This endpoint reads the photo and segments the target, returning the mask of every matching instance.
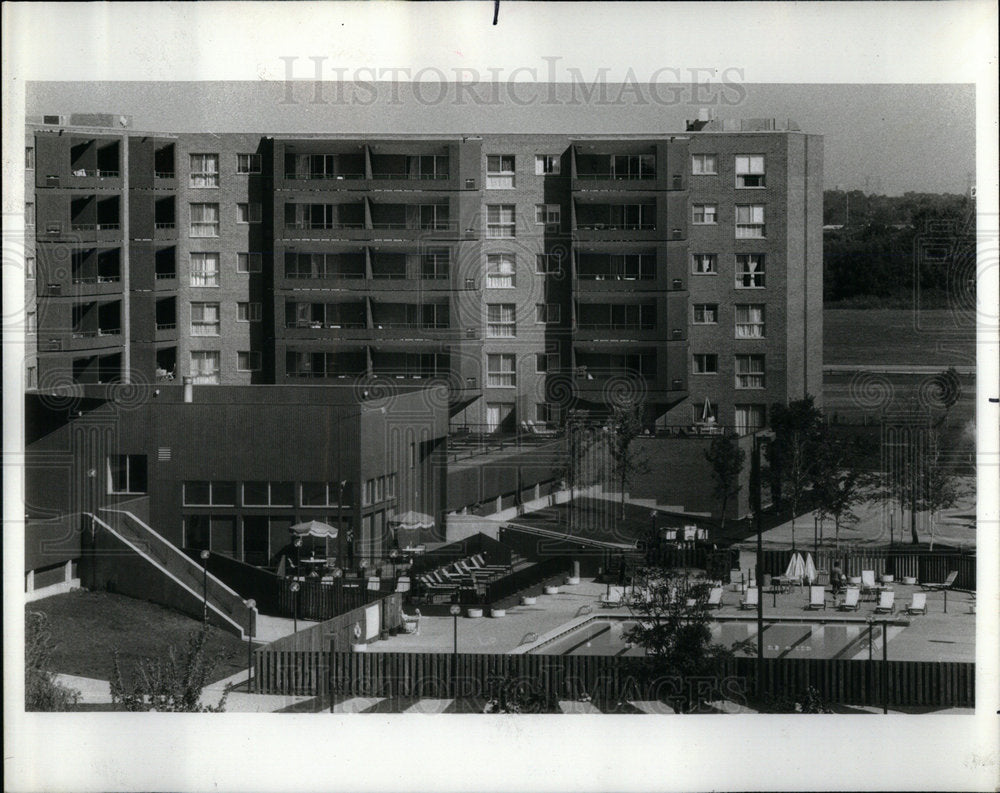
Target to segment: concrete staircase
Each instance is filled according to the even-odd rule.
[[[210,622],[245,640],[248,630],[255,632],[257,610],[248,608],[242,596],[210,573],[206,575],[202,567],[131,512],[105,508],[98,515],[83,513],[94,522],[94,554],[89,560],[85,552],[82,563],[92,565],[94,578],[102,587],[162,604],[201,618],[207,604],[207,617]],[[107,536],[97,539],[98,529]]]

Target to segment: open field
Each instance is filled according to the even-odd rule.
[[[966,310],[828,310],[823,312],[824,334],[824,365],[906,365],[945,367],[950,366],[963,367],[974,366],[976,353],[974,317]]]
[[[106,592],[89,592],[80,590],[26,604],[26,611],[37,611],[47,614],[52,640],[56,646],[51,663],[51,671],[105,680],[110,679],[112,672],[112,652],[117,650],[124,675],[129,674],[134,661],[141,657],[164,657],[171,645],[182,651],[189,635],[200,630],[201,624],[187,616],[152,603]],[[246,669],[246,645],[237,638],[210,625],[206,648],[209,657],[221,654],[222,658],[211,676],[212,682]]]

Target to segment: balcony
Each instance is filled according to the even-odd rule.
[[[575,154],[575,176],[572,182],[572,189],[584,191],[591,190],[613,191],[652,190],[656,188],[656,154],[602,154],[581,152],[578,148]]]
[[[84,188],[109,188],[118,189],[122,187],[119,143],[117,139],[107,139],[93,138],[87,139],[73,138],[71,142],[68,184],[73,187]]]
[[[371,187],[375,189],[416,190],[452,189],[450,163],[447,151],[428,154],[376,153],[371,154],[372,180]]]

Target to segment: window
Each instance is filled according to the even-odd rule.
[[[536,373],[551,373],[559,370],[559,355],[555,353],[535,353],[535,369]]]
[[[25,278],[32,279],[36,277],[36,265],[35,258],[32,254],[25,257]]]
[[[697,274],[717,274],[717,254],[711,254],[697,253],[692,255],[692,273]]]
[[[397,475],[394,473],[388,475],[386,479],[386,497],[390,499],[395,498],[397,494]]]
[[[560,156],[556,155],[535,155],[535,175],[556,175],[560,174],[561,168]]]
[[[560,322],[560,304],[536,304],[536,320],[536,324],[547,324]]]
[[[34,151],[33,147],[26,147],[25,152],[25,170],[34,169],[35,165],[35,160]]]
[[[25,317],[25,333],[32,334],[37,332],[37,323],[36,312],[33,310],[27,310]]]
[[[300,488],[301,506],[338,506],[338,501],[341,495],[341,485],[336,482],[302,482]],[[343,487],[343,495],[344,503],[350,505],[350,483],[345,483]]]
[[[128,454],[126,455],[110,455],[107,460],[108,476],[108,494],[116,494],[147,493],[147,459],[145,455]]]
[[[252,223],[257,223],[261,222],[261,205],[258,203],[237,203],[237,223],[243,224]]]
[[[219,186],[218,154],[190,154],[190,188],[214,188]]]
[[[219,205],[215,203],[194,203],[190,205],[191,211],[191,222],[190,237],[219,237]]]
[[[190,355],[191,365],[190,370],[195,384],[220,384],[220,351],[192,351]]]
[[[369,479],[364,482],[362,493],[362,504],[366,506],[373,503],[375,486],[375,479]]]
[[[558,422],[558,405],[551,403],[535,403],[535,421],[546,424],[554,423]]]
[[[691,172],[695,175],[712,175],[717,174],[717,156],[714,154],[697,154],[692,155],[691,166]]]
[[[736,205],[735,238],[765,238],[765,205]]]
[[[560,225],[561,207],[557,204],[535,204],[535,223],[552,226],[556,226]]]
[[[192,320],[191,331],[191,336],[220,336],[220,303],[200,303],[192,302],[191,307]]]
[[[191,287],[219,287],[219,253],[192,253],[190,257]]]
[[[219,481],[185,481],[183,485],[183,504],[189,506],[236,506],[236,483]]]
[[[494,239],[514,238],[516,234],[515,216],[515,205],[487,205],[487,238]]]
[[[516,387],[516,375],[515,356],[511,354],[489,354],[487,357],[488,387]]]
[[[449,278],[450,272],[450,251],[447,249],[437,249],[427,251],[421,255],[421,278],[433,280]]]
[[[33,389],[37,388],[37,366],[30,365],[26,366],[25,383],[25,389]]]
[[[716,324],[718,321],[718,304],[693,304],[693,324]]]
[[[35,205],[31,202],[25,202],[25,225],[29,227],[35,226]]]
[[[743,405],[737,404],[735,407],[735,427],[737,434],[742,435],[751,433],[766,426],[766,409],[765,405],[757,404],[751,404]]]
[[[763,155],[737,155],[735,159],[736,188],[765,188],[765,167]]]
[[[237,371],[248,372],[259,371],[261,368],[261,356],[260,352],[254,351],[238,351],[237,356]]]
[[[294,496],[294,485],[290,482],[247,481],[243,483],[242,492],[242,501],[244,506],[293,506]]]
[[[487,304],[488,321],[487,336],[497,338],[516,337],[515,304]]]
[[[559,274],[561,271],[561,266],[562,254],[554,253],[543,254],[536,254],[536,265],[535,270],[536,274]]]
[[[261,304],[254,302],[237,302],[238,314],[237,319],[241,322],[257,322],[261,321]]]
[[[705,225],[717,223],[717,205],[711,204],[694,204],[692,208],[692,223]]]
[[[258,154],[237,154],[237,173],[245,174],[261,172],[261,156]]]
[[[735,309],[735,338],[763,338],[765,334],[765,304],[736,304]]]
[[[718,421],[718,404],[712,402],[706,398],[705,400],[692,400],[692,419],[695,424],[714,423]]]
[[[736,254],[735,288],[761,288],[765,286],[765,254]]]
[[[487,254],[487,288],[515,288],[516,278],[515,255],[508,253]]]
[[[715,354],[696,354],[692,355],[692,374],[718,374],[718,356]]]
[[[377,477],[375,491],[375,501],[380,502],[385,500],[385,476]]]
[[[237,272],[244,273],[257,272],[261,272],[262,266],[262,255],[259,253],[237,253]]]
[[[489,155],[487,159],[487,189],[510,189],[515,187],[515,157],[511,155]]]
[[[764,355],[737,355],[735,360],[736,366],[736,389],[760,389],[765,387],[764,362]]]

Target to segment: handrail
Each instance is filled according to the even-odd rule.
[[[613,550],[626,551],[638,550],[637,542],[630,543],[621,543],[597,540],[575,534],[570,534],[528,525],[516,523],[509,521],[503,521],[503,526],[512,529],[552,539],[562,540],[582,545]]]

